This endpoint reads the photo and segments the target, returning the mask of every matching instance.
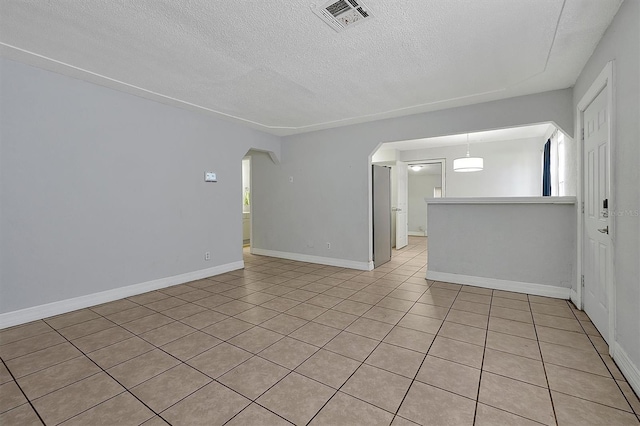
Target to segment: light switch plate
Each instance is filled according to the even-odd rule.
[[[216,173],[210,172],[205,172],[205,182],[217,182],[217,178]]]

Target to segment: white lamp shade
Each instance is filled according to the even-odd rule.
[[[479,171],[483,170],[483,158],[475,157],[464,157],[462,158],[454,159],[453,168],[455,172],[472,172]]]

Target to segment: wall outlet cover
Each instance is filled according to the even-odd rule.
[[[217,178],[216,173],[210,172],[205,172],[205,182],[217,182]]]

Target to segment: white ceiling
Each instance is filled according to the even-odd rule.
[[[3,56],[149,98],[233,120],[279,135],[290,134],[563,88],[571,87],[623,0],[364,0],[374,17],[338,34],[311,12],[311,0],[147,0],[125,1],[101,0],[49,1],[40,0],[3,0],[0,6],[0,52]]]
[[[413,165],[413,164],[422,166],[420,170],[415,171],[409,168],[409,175],[440,175],[442,170],[441,164],[435,164],[433,163],[429,164],[413,163],[409,163],[409,165]]]
[[[532,138],[543,138],[551,134],[556,127],[549,123],[543,123],[534,125],[469,133],[468,140],[469,144],[503,141],[515,141]],[[383,150],[392,149],[402,151],[441,147],[449,146],[464,145],[467,143],[467,134],[457,134],[444,136],[392,142],[384,143],[379,149]]]

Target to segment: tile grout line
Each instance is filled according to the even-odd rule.
[[[558,420],[554,402],[548,377],[547,370],[541,348],[536,323],[535,317],[531,308],[531,301],[529,295],[527,295],[527,299],[531,313],[532,320],[534,331],[536,338],[536,343],[538,347],[541,361],[546,380],[548,393],[550,400],[553,416],[556,425],[558,424]]]
[[[484,369],[484,361],[486,356],[487,344],[488,338],[489,324],[491,320],[491,310],[493,306],[493,295],[494,291],[491,290],[490,302],[489,307],[489,311],[487,315],[487,327],[485,331],[485,337],[483,349],[482,359],[480,368],[480,372],[478,384],[478,389],[476,394],[475,409],[474,408],[473,423],[471,424],[475,425],[477,418],[478,405],[480,404],[479,399],[480,392],[481,388]]]
[[[12,379],[24,397],[43,425],[46,425],[41,416],[33,404],[30,398],[26,394],[18,382],[16,378],[13,373],[9,369],[4,359],[0,358],[0,360],[11,376]],[[21,404],[21,405],[14,407],[11,409],[4,412],[7,413],[13,410],[18,408],[25,404]]]

